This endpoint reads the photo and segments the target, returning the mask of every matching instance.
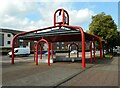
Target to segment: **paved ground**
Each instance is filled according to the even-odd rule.
[[[9,64],[11,63],[7,61],[9,60],[7,59],[3,61],[2,70],[2,82],[3,86],[56,86],[60,84],[65,80],[67,80],[77,74],[85,70],[81,68],[81,62],[82,61],[73,63],[71,62],[57,62],[50,65],[52,66],[49,66],[46,64],[39,63],[39,64],[37,67],[34,62],[33,64],[33,59],[30,60],[26,57],[23,58],[27,60],[25,61],[23,61],[21,57],[14,58],[16,59],[16,63],[13,65]],[[92,66],[93,64],[88,63],[86,67],[86,69]],[[23,62],[20,62],[21,60]],[[18,61],[19,59],[20,61]]]
[[[63,86],[117,86],[118,84],[118,57],[116,57],[112,59],[103,59],[102,61],[98,60],[94,64],[90,64],[89,61],[87,61],[87,65],[85,69],[82,69],[81,66],[81,62],[74,62],[76,63],[68,62],[59,62],[51,64],[51,66],[49,66],[46,64],[39,64],[37,67],[33,62],[33,58],[31,55],[28,59],[28,57],[24,57],[24,62],[22,58],[17,58],[17,60],[21,60],[23,62],[18,61],[13,65],[10,64],[9,58],[6,57],[6,56],[2,58],[7,58],[4,62],[2,66],[2,85],[5,86],[54,86],[58,87]]]
[[[70,80],[66,82],[61,84],[60,86],[118,86],[118,58],[120,59],[119,57],[114,57],[114,58],[110,60],[111,59],[105,59],[99,63],[96,63],[96,65],[89,69],[88,69],[80,74],[76,76]]]

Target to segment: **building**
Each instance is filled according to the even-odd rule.
[[[15,35],[21,32],[25,32],[24,31],[14,30],[10,29],[0,28],[0,49],[5,50],[11,50],[12,46],[12,40]],[[15,47],[26,47],[26,46],[30,47],[31,51],[34,51],[34,41],[22,40],[17,39],[16,41],[15,39]]]
[[[54,49],[57,50],[70,50],[68,48],[70,44],[74,43],[72,42],[57,42],[55,43],[54,44]],[[72,45],[71,48],[71,50],[76,50],[77,49],[75,45]],[[79,50],[80,49],[81,43],[79,42],[74,42],[79,46]]]
[[[15,35],[21,32],[25,32],[23,31],[16,30],[10,29],[0,28],[0,50],[4,50],[8,52],[8,50],[11,50],[12,46],[12,40]],[[31,52],[35,51],[34,50],[34,46],[37,41],[21,40],[17,39],[16,41],[15,39],[15,47],[26,47],[26,46],[30,47]]]
[[[21,31],[20,31],[9,29],[0,28],[0,48],[4,49],[8,48],[6,49],[10,49],[12,46],[12,40],[14,36],[15,35],[20,32],[23,32]],[[15,42],[17,46],[16,47],[19,45],[17,39],[16,42]]]
[[[78,45],[79,50],[83,49],[82,48],[81,43],[81,41],[79,42],[58,42],[54,43],[54,49],[57,50],[70,50],[68,48],[70,44],[75,43]],[[72,51],[73,50],[77,50],[77,47],[73,44],[70,49]],[[90,42],[85,42],[87,43],[86,46],[86,50],[90,49],[89,48],[89,46]]]

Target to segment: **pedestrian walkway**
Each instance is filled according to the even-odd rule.
[[[46,65],[48,64],[40,64],[37,66],[33,64],[35,63],[25,63],[21,62],[23,63],[17,63],[14,65],[3,65],[3,75],[2,79],[3,77],[2,83],[3,81],[3,86],[56,86],[60,84],[64,81],[67,80],[72,77],[81,72],[85,70],[81,68],[81,63],[63,62],[59,62],[52,64],[51,65],[51,66]],[[94,64],[87,64],[87,65],[86,69],[92,66]]]
[[[5,86],[57,86],[55,87],[64,86],[117,86],[118,84],[118,57],[114,57],[113,59],[105,59],[101,60],[97,59],[95,63],[91,64],[90,65],[89,60],[86,65],[86,68],[84,69],[81,68],[81,63],[79,62],[73,62],[75,63],[69,62],[59,62],[51,64],[50,68],[47,64],[40,64],[37,66],[33,63],[27,63],[25,62],[17,63],[13,65],[4,63],[2,69],[2,85]]]
[[[66,82],[61,84],[60,86],[118,86],[118,58],[120,57],[115,57],[112,59],[104,59],[98,63],[96,63],[96,65],[89,69],[83,72],[70,80]]]

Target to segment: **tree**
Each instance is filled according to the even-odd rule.
[[[115,40],[114,45],[116,46],[120,46],[120,32],[118,30]]]
[[[89,30],[91,34],[94,34],[98,36],[104,41],[106,46],[113,47],[114,47],[114,43],[115,41],[113,40],[116,40],[117,30],[117,26],[114,21],[110,15],[107,15],[103,12],[94,16],[92,16],[92,21],[89,26]]]

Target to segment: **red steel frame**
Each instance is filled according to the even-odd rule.
[[[94,36],[98,39],[100,43],[100,48],[99,46],[100,52],[100,58],[102,61],[102,40],[97,36],[93,34],[91,35]]]
[[[10,63],[14,64],[14,48],[15,46],[14,45],[15,39],[19,36],[31,33],[44,30],[53,28],[58,27],[60,26],[52,26],[50,27],[44,28],[31,31],[27,32],[22,32],[15,35],[12,40],[12,62]]]
[[[58,24],[56,21],[56,13],[60,11],[62,11],[62,18],[63,16],[62,21],[62,25],[65,25],[64,22],[64,16],[66,12],[67,18],[67,23],[66,24],[69,25],[69,15],[67,11],[63,9],[59,9],[55,11],[54,16],[54,25],[55,27],[57,23]],[[61,24],[58,25],[61,26]],[[65,13],[64,14],[64,12],[65,12]]]
[[[40,45],[40,59],[42,59],[42,47]]]
[[[47,40],[43,39],[40,39],[36,44],[36,65],[38,65],[38,46],[40,42],[45,42],[48,46],[48,64],[50,67],[50,44]],[[41,55],[42,57],[42,54]]]
[[[69,48],[69,59],[70,57],[70,48],[73,44],[74,45],[77,47],[77,59],[79,56],[79,48],[77,44],[73,42],[73,43],[70,44],[68,48]]]
[[[95,51],[96,52],[94,40],[93,38],[92,41],[90,43],[90,63],[92,63],[92,43],[94,47],[94,61],[96,61]]]
[[[84,32],[82,28],[78,26],[70,26],[66,25],[64,26],[63,24],[63,27],[72,28],[77,29],[75,30],[79,29],[81,34],[82,40],[82,66],[84,69],[85,65],[85,41]],[[15,40],[18,36],[27,34],[39,31],[47,29],[55,28],[56,27],[60,27],[58,26],[51,26],[51,27],[40,29],[27,32],[23,32],[18,34],[13,37],[12,44],[12,64],[14,64],[14,44]],[[37,54],[37,53],[36,52],[36,54]]]
[[[35,32],[44,30],[58,27],[62,27],[61,26],[75,30],[79,29],[81,35],[82,45],[82,68],[86,67],[85,60],[85,35],[83,29],[79,26],[69,26],[69,16],[66,10],[62,9],[58,9],[58,10],[57,9],[54,15],[54,26],[49,27],[35,30],[32,31],[19,33],[13,37],[12,44],[12,58],[11,63],[14,64],[14,46],[15,48],[14,44],[15,40],[18,36],[24,35]],[[38,44],[41,42],[46,42],[48,46],[48,65],[50,65],[50,43],[46,40],[42,38],[42,39],[39,40],[36,44],[36,52],[38,52]],[[56,14],[59,10],[60,11],[64,12],[62,13],[63,19],[62,21],[63,23],[56,26],[56,24],[58,24],[56,21]],[[91,35],[97,38],[100,42],[100,59],[102,59],[102,41],[98,36],[94,35]],[[64,24],[64,16],[65,12],[67,15],[67,22],[68,23]],[[36,53],[36,60],[35,59],[34,57],[35,62],[36,61],[36,65],[38,65],[38,53]],[[53,51],[53,48],[52,49]]]
[[[72,28],[76,30],[79,29],[80,33],[81,33],[82,43],[82,68],[86,67],[85,60],[85,37],[83,29],[79,26],[71,26],[65,25],[65,27],[70,28]]]
[[[90,43],[90,63],[92,63],[92,40]]]
[[[96,49],[94,39],[93,39],[94,51],[94,62],[96,62],[96,57],[95,52],[96,54]]]
[[[35,44],[34,47],[34,63],[35,61],[35,52],[36,54],[35,49]]]

